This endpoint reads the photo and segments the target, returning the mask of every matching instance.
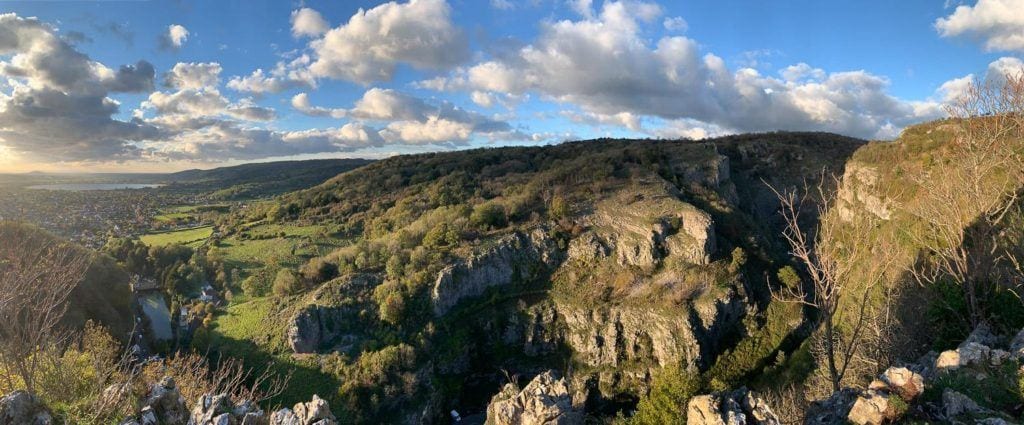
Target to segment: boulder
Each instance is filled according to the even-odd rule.
[[[555,371],[548,371],[536,376],[522,391],[512,384],[506,384],[502,391],[493,397],[487,409],[487,423],[493,425],[559,425],[582,424],[584,419],[580,408],[574,405],[572,394],[565,379],[557,377]]]
[[[188,423],[189,419],[189,412],[186,406],[186,402],[184,398],[177,389],[173,378],[165,376],[158,382],[152,385],[147,396],[142,402],[143,410],[148,407],[153,417],[155,417],[158,423],[166,425],[184,425]]]
[[[24,391],[19,390],[5,396],[0,401],[0,424],[21,425],[49,425],[55,423],[50,412],[37,397]]]
[[[1015,359],[1020,360],[1024,359],[1024,329],[1020,330],[1011,341],[1010,346],[1010,352],[1011,356]]]
[[[924,380],[922,376],[904,367],[891,367],[881,374],[880,379],[885,385],[890,392],[900,396],[904,401],[909,401],[915,398],[925,391]]]
[[[859,395],[858,391],[847,388],[834,393],[827,399],[812,402],[806,413],[805,424],[824,425],[843,425],[847,424],[847,417],[855,401]]]
[[[269,421],[269,425],[337,425],[338,421],[330,410],[328,403],[317,395],[314,395],[311,401],[294,405],[292,409],[284,408],[272,413]]]
[[[890,398],[892,396],[882,391],[869,390],[857,397],[852,406],[847,416],[847,420],[851,423],[859,425],[881,425],[889,422],[897,418],[901,412],[896,411],[895,407]]]
[[[687,423],[693,425],[777,425],[781,422],[763,399],[745,388],[742,388],[732,392],[711,394],[694,397],[689,402],[687,412]]]
[[[984,411],[976,402],[969,397],[952,389],[946,388],[943,392],[942,396],[943,408],[947,418],[953,418],[963,414],[978,413]]]

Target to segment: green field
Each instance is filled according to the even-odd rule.
[[[147,245],[152,246],[157,246],[173,244],[194,245],[199,245],[212,235],[213,230],[213,226],[204,226],[195,228],[147,234],[140,237],[140,240]]]

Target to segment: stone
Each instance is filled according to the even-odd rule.
[[[935,363],[935,368],[938,370],[955,369],[960,366],[960,358],[958,350],[947,350],[940,353]]]
[[[744,387],[730,393],[717,393],[693,397],[687,407],[687,423],[691,425],[779,425],[780,421],[763,399]]]
[[[546,371],[533,379],[527,386],[520,390],[513,384],[507,384],[498,394],[493,397],[487,409],[487,423],[493,425],[570,425],[583,423],[582,410],[573,404],[573,397],[565,378],[559,378],[554,371]]]
[[[861,395],[856,399],[847,416],[847,420],[853,424],[862,425],[881,425],[896,418],[898,412],[895,411],[890,401],[890,396],[884,392],[869,390]]]
[[[1015,359],[1019,360],[1024,359],[1024,329],[1020,330],[1011,341],[1010,346],[1010,353],[1013,357]]]
[[[962,414],[983,412],[983,409],[973,400],[968,396],[948,388],[943,391],[942,398],[944,412],[948,418],[953,418]]]
[[[985,364],[989,362],[991,351],[991,347],[975,342],[966,342],[957,349],[959,356],[959,365],[962,366]]]
[[[189,414],[184,397],[178,391],[173,378],[166,376],[151,386],[148,396],[143,400],[142,405],[150,407],[158,422],[165,425],[184,425],[188,423],[189,418]]]
[[[318,424],[323,425],[332,424],[336,424],[337,420],[331,412],[328,403],[317,395],[313,395],[312,400],[308,402],[296,404],[292,409],[302,425],[307,425]]]
[[[889,367],[881,376],[881,380],[891,392],[898,395],[905,401],[910,401],[917,397],[925,391],[924,380],[922,376],[904,367]]]
[[[37,397],[24,391],[19,390],[5,396],[0,401],[0,424],[23,425],[50,425],[55,423],[50,412]]]

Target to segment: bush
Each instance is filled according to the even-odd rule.
[[[570,216],[570,208],[568,204],[565,199],[561,196],[556,196],[552,198],[550,207],[549,212],[549,217],[556,220]]]
[[[283,296],[297,293],[302,289],[298,279],[293,272],[287,269],[282,269],[277,274],[273,284],[273,291],[275,295]]]
[[[731,261],[728,267],[729,272],[734,274],[738,272],[745,265],[747,261],[747,255],[745,251],[740,247],[736,247],[731,253]]]
[[[700,381],[697,375],[685,371],[681,366],[676,365],[664,368],[653,378],[652,387],[649,393],[640,400],[636,413],[631,419],[630,424],[647,425],[672,424],[685,424],[688,401],[700,390]]]
[[[241,285],[244,294],[249,297],[261,297],[266,295],[269,289],[265,283],[265,281],[254,275],[255,276],[250,276],[243,281]]]
[[[492,201],[477,205],[473,210],[470,217],[471,223],[480,228],[499,228],[504,227],[507,223],[506,211],[503,205],[497,202]]]
[[[317,283],[321,283],[333,279],[339,275],[339,270],[337,265],[319,257],[312,259],[300,269],[303,278],[310,282]]]
[[[460,238],[457,232],[450,226],[446,223],[440,223],[425,234],[423,240],[423,246],[430,248],[451,246],[459,242]]]

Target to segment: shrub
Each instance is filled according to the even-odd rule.
[[[499,228],[504,227],[507,223],[506,211],[503,205],[497,202],[492,201],[477,205],[473,210],[470,217],[471,223],[478,227],[485,228]]]
[[[301,290],[301,286],[298,279],[293,272],[287,269],[281,269],[277,274],[273,284],[273,291],[275,295],[283,296],[295,294]]]
[[[670,424],[685,424],[688,401],[700,390],[700,381],[697,376],[686,371],[680,366],[676,365],[664,368],[653,378],[652,387],[649,393],[640,400],[636,413],[631,420],[630,424],[647,425]]]
[[[429,248],[450,246],[459,242],[460,238],[455,229],[454,229],[446,223],[440,223],[425,234],[423,240],[423,245]]]
[[[549,210],[549,218],[557,220],[563,218],[570,216],[570,208],[566,200],[561,196],[554,196],[551,201],[551,204]]]
[[[300,269],[303,278],[310,282],[317,283],[321,283],[333,279],[339,275],[339,270],[337,265],[328,261],[321,257],[317,257],[312,259]]]
[[[265,285],[265,281],[254,275],[247,278],[241,284],[244,294],[249,297],[261,297],[266,295],[269,288]]]
[[[795,289],[801,284],[801,280],[795,269],[791,266],[786,266],[782,267],[777,273],[777,276],[782,283],[785,287]]]
[[[728,267],[729,272],[735,274],[746,264],[747,260],[747,255],[745,251],[740,247],[736,247],[731,253],[731,261]]]

